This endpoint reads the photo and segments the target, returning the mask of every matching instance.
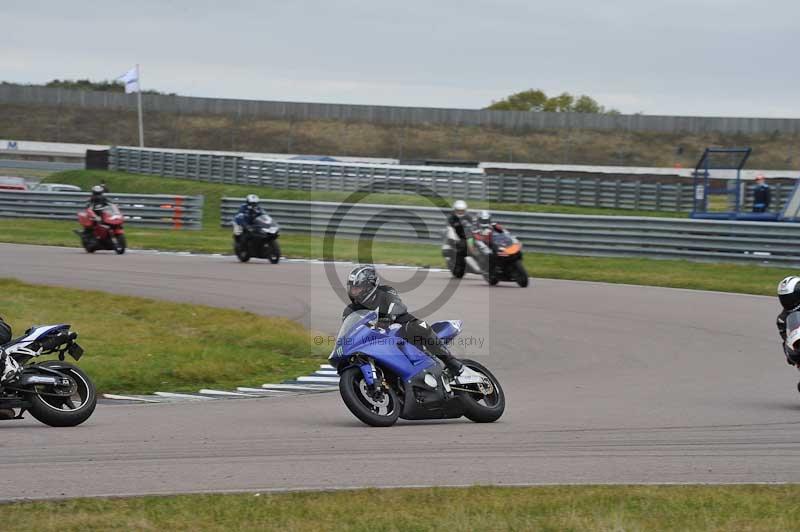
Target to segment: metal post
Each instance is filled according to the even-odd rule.
[[[138,89],[137,93],[138,111],[139,144],[139,147],[144,147],[143,117],[142,108],[142,102],[141,91],[142,91],[140,67],[138,63],[136,66],[137,72]]]

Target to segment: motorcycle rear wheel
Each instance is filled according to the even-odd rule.
[[[385,395],[384,400],[379,403],[369,396],[364,378],[360,368],[353,367],[346,370],[341,374],[339,384],[340,395],[348,409],[362,422],[373,427],[387,427],[395,424],[400,414],[400,405],[394,390],[390,388],[382,390]]]
[[[67,427],[76,426],[86,421],[92,414],[96,406],[97,399],[95,386],[86,374],[79,368],[70,364],[46,362],[39,365],[44,366],[55,364],[58,371],[66,374],[77,383],[76,393],[69,397],[41,395],[34,392],[30,394],[31,405],[29,411],[34,418],[47,425],[55,427]],[[75,405],[76,400],[80,403]]]
[[[481,393],[476,389],[475,393],[469,392],[458,392],[464,408],[464,416],[473,421],[479,423],[488,423],[493,422],[500,418],[504,412],[505,406],[505,398],[503,390],[498,381],[490,371],[481,364],[473,360],[467,359],[460,359],[463,364],[473,370],[484,375],[491,381],[493,388],[493,393],[489,395],[485,395]]]

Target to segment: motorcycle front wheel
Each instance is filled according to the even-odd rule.
[[[353,367],[346,370],[341,374],[339,384],[340,394],[345,404],[354,415],[365,424],[375,427],[387,427],[396,423],[400,413],[400,406],[395,391],[390,387],[382,390],[382,396],[377,397],[369,390],[360,368]]]
[[[277,240],[274,240],[270,246],[270,250],[269,259],[270,263],[275,264],[279,263],[280,259],[281,250],[279,244]]]
[[[114,236],[112,240],[115,252],[120,255],[125,253],[126,247],[126,238],[124,234]]]
[[[465,417],[477,423],[486,423],[493,422],[500,418],[504,412],[505,406],[505,396],[499,382],[489,370],[481,364],[473,360],[464,359],[460,360],[464,365],[488,378],[491,384],[489,392],[481,391],[476,384],[460,386],[471,390],[468,392],[458,391],[463,404]]]
[[[520,287],[527,287],[529,283],[529,279],[528,274],[523,264],[522,260],[517,260],[514,264],[514,276],[517,283]]]
[[[30,395],[31,404],[29,411],[34,418],[47,425],[55,427],[65,427],[76,426],[87,420],[92,414],[95,409],[97,400],[95,386],[86,374],[79,368],[70,364],[46,362],[40,366],[46,366],[52,363],[58,371],[68,376],[75,384],[75,389],[73,394],[69,396],[62,396],[46,395],[47,389],[36,389]]]

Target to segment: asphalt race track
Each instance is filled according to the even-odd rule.
[[[354,419],[334,393],[263,399],[224,400],[154,405],[101,405],[87,424],[73,429],[50,429],[33,420],[0,423],[0,499],[96,495],[377,486],[566,483],[697,483],[800,482],[800,397],[796,388],[798,373],[784,363],[774,325],[778,301],[767,297],[536,279],[527,290],[508,285],[491,288],[475,277],[465,280],[433,318],[461,318],[475,345],[458,351],[474,353],[499,376],[507,395],[507,414],[496,424],[480,425],[464,420],[440,422],[401,422],[389,429],[370,429]],[[81,250],[0,244],[0,277],[237,308],[288,316],[320,331],[335,332],[342,305],[326,279],[322,265],[315,263],[239,263],[233,258],[141,253],[86,255]],[[449,274],[430,272],[421,286],[404,297],[412,310],[431,301],[449,283]],[[385,275],[396,282],[409,278],[411,270],[387,270]],[[341,279],[348,266],[336,270]]]

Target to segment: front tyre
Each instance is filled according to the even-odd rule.
[[[270,246],[270,250],[269,259],[270,263],[275,264],[279,263],[281,254],[280,246],[277,240],[274,240]]]
[[[522,260],[517,260],[514,264],[513,268],[515,280],[520,287],[527,287],[529,283],[529,279],[528,274],[523,264]]]
[[[29,411],[34,418],[47,425],[55,427],[67,427],[76,426],[87,420],[92,414],[96,406],[97,399],[95,386],[86,374],[79,368],[70,364],[53,362],[45,362],[38,365],[46,367],[50,365],[55,369],[69,377],[74,383],[74,393],[69,396],[54,396],[45,394],[48,390],[44,387],[35,389],[30,395],[31,404]]]
[[[488,378],[490,384],[483,386],[482,391],[477,384],[473,384],[462,386],[472,391],[466,392],[460,391],[459,393],[464,409],[464,416],[477,423],[485,423],[494,422],[502,416],[505,408],[505,399],[503,390],[498,381],[490,371],[481,364],[475,361],[467,359],[460,359],[464,365]]]
[[[116,254],[120,255],[124,254],[127,246],[126,238],[124,234],[120,234],[115,236],[113,242],[114,246],[114,250]]]
[[[396,423],[400,413],[400,406],[395,391],[390,387],[380,389],[381,394],[377,396],[369,390],[360,368],[352,366],[341,374],[339,385],[340,394],[345,404],[354,415],[365,424],[375,427],[387,427]]]

